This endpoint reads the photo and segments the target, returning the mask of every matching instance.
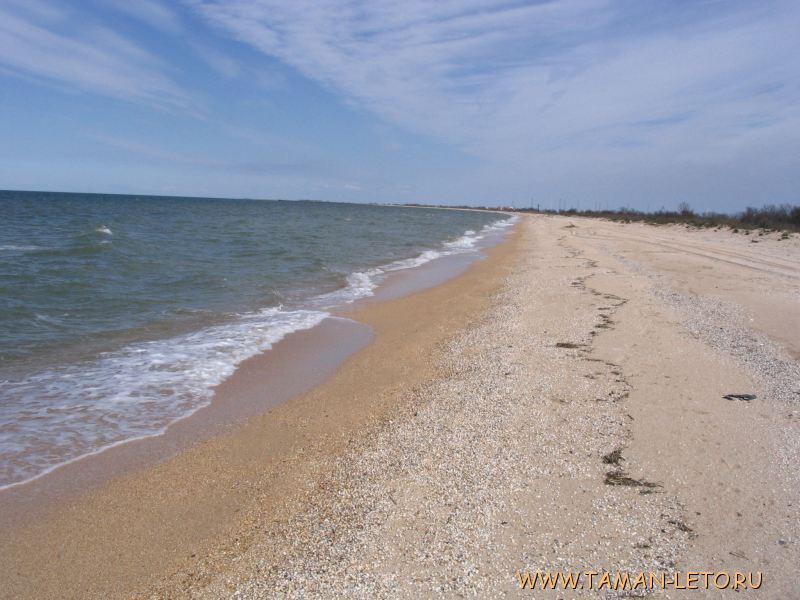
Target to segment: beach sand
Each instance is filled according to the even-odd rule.
[[[153,464],[134,469],[4,529],[0,551],[4,572],[0,595],[10,598],[89,597],[193,598],[328,597],[393,598],[530,596],[535,593],[520,590],[516,571],[694,571],[763,572],[762,589],[737,592],[769,599],[796,596],[794,566],[800,562],[800,476],[797,466],[800,455],[800,242],[770,234],[761,236],[544,216],[525,216],[508,238],[458,277],[425,291],[355,308],[347,315],[372,327],[375,339],[345,360],[333,375],[303,394]],[[229,401],[256,392],[269,352],[241,369],[225,386]],[[724,400],[728,393],[755,393],[752,402]],[[564,591],[536,592],[535,597],[564,598]],[[710,595],[670,590],[654,596]],[[599,592],[577,590],[569,597],[592,597]]]

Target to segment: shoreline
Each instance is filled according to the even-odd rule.
[[[31,478],[0,487],[0,530],[23,519],[42,513],[51,498],[65,499],[97,486],[110,477],[165,459],[192,444],[201,441],[304,392],[323,381],[351,354],[368,343],[372,335],[366,326],[348,317],[361,306],[397,298],[433,287],[461,274],[475,261],[483,258],[482,251],[504,240],[508,226],[496,227],[503,219],[489,225],[466,252],[435,250],[438,256],[426,259],[420,264],[394,269],[382,267],[383,275],[371,295],[323,307],[328,316],[314,326],[293,330],[268,350],[257,354],[237,365],[234,374],[213,388],[211,401],[170,422],[164,430],[119,441],[58,464]],[[253,370],[253,365],[259,365],[270,373],[269,380],[277,389],[271,390],[258,402],[250,400],[243,405],[232,398],[228,389],[237,387],[235,382],[245,373]],[[349,284],[344,288],[313,298],[307,308],[318,310],[314,301],[341,294],[349,289]]]
[[[357,318],[375,331],[375,339],[352,355],[322,384],[265,413],[155,465],[116,479],[3,541],[2,558],[10,574],[7,597],[289,598],[338,597],[402,598],[512,595],[520,591],[515,571],[762,572],[764,585],[752,597],[790,597],[794,590],[793,567],[800,559],[800,477],[800,420],[797,413],[799,331],[798,242],[764,241],[755,248],[724,232],[693,232],[549,217],[522,217],[507,238],[459,276],[425,290],[351,307],[340,316]],[[754,393],[751,403],[727,400],[729,393]]]
[[[292,253],[290,242],[262,222],[262,235],[231,228],[231,244],[248,246],[228,256],[223,236],[212,239],[223,247],[212,251],[198,242],[185,257],[204,275],[193,278],[181,272],[180,260],[174,266],[143,253],[141,260],[151,264],[145,286],[157,287],[138,299],[136,289],[127,290],[128,301],[103,300],[111,291],[92,293],[91,288],[113,279],[121,290],[135,278],[123,277],[130,256],[136,255],[137,221],[117,228],[117,238],[106,225],[85,231],[76,226],[49,241],[36,238],[35,223],[31,233],[36,244],[22,247],[10,267],[24,273],[47,264],[58,272],[57,263],[74,260],[78,241],[97,253],[95,268],[76,276],[74,299],[68,291],[59,299],[58,293],[26,298],[30,285],[12,286],[11,303],[31,307],[30,313],[9,322],[9,344],[1,389],[3,456],[0,491],[27,484],[65,465],[135,440],[155,437],[211,402],[215,387],[231,376],[240,362],[270,348],[290,332],[313,327],[339,307],[369,296],[391,275],[455,254],[474,254],[479,246],[509,224],[491,214],[477,217],[463,213],[444,219],[429,219],[431,213],[405,214],[396,211],[349,207],[336,211],[310,211],[304,223],[331,216],[329,234],[342,234],[342,245],[326,242],[326,249],[317,248],[319,227],[310,233],[309,247]],[[274,212],[297,213],[297,209],[249,206],[241,209],[255,219]],[[380,239],[372,239],[373,220],[390,218]],[[36,211],[23,199],[20,218],[29,218]],[[406,232],[392,221],[419,226]],[[95,303],[79,294],[98,297]],[[220,252],[216,264],[212,253]]]
[[[6,530],[45,516],[58,504],[78,498],[111,480],[164,461],[195,445],[222,434],[312,388],[331,376],[350,355],[369,344],[374,336],[368,327],[355,321],[331,316],[312,328],[293,332],[278,342],[272,349],[244,361],[230,378],[216,387],[212,402],[175,421],[162,433],[131,439],[63,464],[35,479],[0,490],[0,530]],[[263,381],[270,381],[270,390],[264,391]]]
[[[242,492],[229,493],[213,478],[220,468],[217,460],[230,460],[228,467],[242,478],[263,479],[261,460],[267,458],[266,470],[286,479],[294,477],[281,461],[301,462],[305,451],[296,440],[305,438],[311,421],[318,433],[330,439],[315,444],[338,446],[340,434],[376,417],[385,406],[356,406],[341,397],[343,415],[353,418],[331,430],[313,405],[337,379],[347,378],[347,365],[357,362],[362,370],[397,343],[376,343],[381,336],[403,336],[403,327],[394,321],[405,313],[395,305],[417,304],[421,297],[445,298],[448,288],[464,289],[463,279],[473,277],[508,255],[514,228],[500,238],[488,239],[474,255],[444,256],[421,266],[392,273],[374,296],[340,308],[321,326],[289,335],[272,350],[245,361],[230,379],[217,388],[222,398],[170,426],[166,434],[121,445],[65,466],[36,481],[1,492],[4,536],[1,558],[5,564],[17,564],[22,571],[12,595],[33,594],[23,583],[37,580],[47,564],[51,571],[44,589],[55,590],[71,581],[76,594],[85,592],[80,583],[96,575],[87,558],[121,542],[112,538],[119,529],[140,531],[137,540],[128,540],[126,553],[140,554],[144,549],[171,537],[170,552],[161,552],[148,563],[147,575],[185,555],[187,548],[204,539],[210,539],[233,520],[232,514],[209,525],[206,513],[181,505],[182,497],[204,495],[213,513],[233,502],[237,513],[253,502]],[[142,576],[142,567],[119,565],[118,577],[107,574],[103,594]],[[49,565],[48,545],[55,530],[72,550],[62,565]],[[269,373],[280,373],[287,384],[277,398],[265,403],[262,389]],[[449,317],[436,313],[419,323],[418,336],[431,341],[445,332],[434,324]],[[96,515],[92,540],[79,540],[86,512]],[[224,408],[249,397],[249,408],[231,419]],[[304,364],[296,358],[306,358],[312,348],[319,364],[288,372],[287,367]],[[173,515],[172,532],[153,529],[153,522],[162,521],[165,512]],[[215,490],[198,489],[198,471],[205,471]],[[166,471],[195,471],[189,480],[179,472],[175,477],[183,483],[167,482]],[[145,508],[128,504],[136,496],[153,510],[149,519],[141,516]],[[213,455],[212,447],[224,447],[225,459]],[[148,490],[167,496],[150,502]],[[257,436],[262,448],[247,448]],[[340,324],[326,338],[325,330],[334,323]],[[163,492],[166,487],[181,485],[182,489]],[[405,382],[413,378],[402,368]],[[194,525],[200,530],[187,534]]]

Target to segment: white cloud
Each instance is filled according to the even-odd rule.
[[[201,2],[196,5],[208,19],[237,38],[291,65],[307,76],[384,116],[418,130],[448,133],[481,115],[481,103],[494,106],[498,93],[495,86],[516,67],[512,46],[525,44],[530,36],[538,35],[550,27],[558,27],[565,31],[579,31],[587,26],[577,21],[604,18],[596,12],[606,3],[590,0],[505,8],[482,3],[374,2],[273,2],[267,1]]]
[[[531,178],[556,180],[577,169],[607,174],[653,161],[735,162],[748,160],[765,139],[796,149],[800,135],[800,35],[800,11],[794,2],[653,4],[587,0],[558,0],[534,3],[517,3],[498,0],[337,2],[313,0],[193,0],[190,4],[219,30],[287,64],[340,95],[346,102],[365,108],[394,123],[453,144],[484,159],[511,162],[518,169],[529,167]]]
[[[0,8],[0,67],[6,72],[51,83],[69,89],[76,89],[173,110],[199,111],[196,104],[187,93],[166,74],[167,68],[163,62],[124,36],[89,19],[54,9],[49,13],[44,12],[45,4],[38,11],[16,10],[12,3],[5,8]]]
[[[777,202],[800,187],[800,6],[795,0],[697,0],[690,2],[619,0],[405,0],[184,0],[180,9],[166,0],[97,0],[72,3],[41,0],[4,0],[0,5],[0,72],[59,89],[92,93],[167,110],[198,115],[205,126],[214,124],[208,113],[215,97],[237,96],[237,124],[251,120],[265,127],[282,112],[265,108],[277,88],[288,93],[296,79],[284,77],[289,70],[257,57],[266,54],[336,94],[346,104],[379,116],[365,125],[392,133],[374,135],[397,163],[385,174],[380,160],[362,165],[332,143],[308,150],[293,148],[291,156],[323,157],[343,171],[339,184],[357,180],[367,194],[378,187],[398,189],[398,180],[413,186],[406,193],[457,198],[508,194],[526,198],[534,188],[541,195],[632,197],[644,193],[676,198],[685,192],[722,198],[768,191]],[[174,164],[258,171],[263,165],[209,163],[190,157],[162,156]],[[203,79],[179,48],[183,42],[223,81]],[[443,142],[429,146],[397,141],[400,128]],[[154,54],[156,35],[178,50],[176,56]],[[184,88],[178,81],[197,76],[204,96]],[[229,39],[221,44],[200,24],[197,15]],[[416,147],[429,152],[423,161],[413,156]],[[230,38],[258,50],[242,52]],[[128,152],[146,156],[146,149],[129,147]],[[229,114],[214,115],[223,125]]]

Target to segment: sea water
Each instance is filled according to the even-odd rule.
[[[332,203],[124,196],[0,191],[0,489],[28,481],[68,462],[130,440],[162,433],[171,423],[210,403],[214,388],[232,374],[240,362],[271,347],[289,333],[318,325],[336,307],[371,295],[388,273],[418,266],[447,255],[475,252],[477,243],[488,234],[509,225],[509,218],[495,213]]]

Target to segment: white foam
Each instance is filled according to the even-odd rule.
[[[444,242],[439,250],[426,250],[415,257],[400,260],[368,270],[351,273],[346,279],[348,285],[341,290],[323,295],[315,299],[315,304],[329,308],[340,303],[350,303],[374,295],[374,291],[388,273],[405,269],[415,268],[442,257],[477,251],[478,243],[490,234],[499,232],[512,225],[519,218],[513,214],[511,217],[499,220],[483,227],[479,232],[468,230],[461,236],[453,240]]]
[[[94,232],[100,233],[106,235],[113,235],[113,233],[110,228],[107,228],[109,227],[102,225],[104,226],[97,227]]]
[[[348,285],[347,287],[357,296],[370,295],[377,285],[373,277],[374,274],[370,271],[366,272],[356,272],[352,273],[346,278]]]
[[[232,323],[210,327],[175,338],[134,344],[114,352],[103,354],[94,362],[65,366],[33,374],[20,381],[6,381],[0,388],[0,452],[4,456],[0,468],[0,489],[32,480],[60,465],[133,439],[162,434],[171,423],[191,414],[211,401],[214,387],[229,377],[242,361],[268,349],[291,332],[314,327],[328,316],[327,312],[307,310],[285,311],[279,307],[242,315]]]
[[[8,245],[0,245],[0,251],[13,252],[24,252],[36,250],[41,247],[34,245],[16,245],[10,244]]]

